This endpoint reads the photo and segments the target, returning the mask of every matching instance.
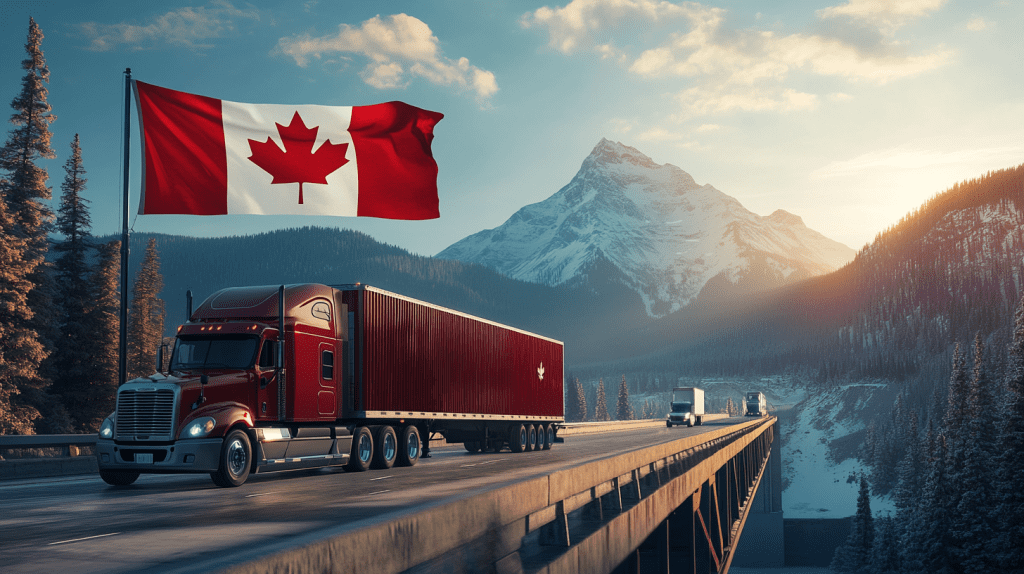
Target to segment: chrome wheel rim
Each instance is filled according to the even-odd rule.
[[[394,459],[397,452],[397,446],[395,438],[393,434],[387,433],[384,439],[383,446],[383,454],[387,461]]]
[[[235,440],[228,446],[228,455],[227,459],[229,472],[234,476],[239,476],[243,473],[247,463],[247,458],[245,449],[239,438]]]
[[[360,435],[358,449],[360,459],[362,462],[366,462],[370,460],[372,453],[372,443],[366,435]]]

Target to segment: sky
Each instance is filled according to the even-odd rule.
[[[56,158],[45,161],[56,206],[73,135],[81,137],[94,236],[120,233],[123,168],[124,70],[130,66],[134,80],[234,102],[283,104],[366,105],[397,100],[444,114],[431,145],[437,166],[441,218],[422,222],[333,217],[136,215],[140,183],[138,119],[132,103],[129,192],[132,231],[204,236],[240,235],[307,225],[354,229],[421,255],[432,255],[472,233],[500,225],[521,207],[547,198],[569,182],[601,137],[633,146],[657,162],[677,165],[701,184],[710,184],[762,216],[784,208],[824,235],[858,249],[936,194],[961,181],[1024,163],[1024,2],[1013,0],[805,0],[690,2],[639,0],[380,2],[311,0],[304,2],[219,0],[172,2],[0,0],[0,101],[10,102],[19,93],[30,16],[45,34],[42,46],[50,72],[49,101],[57,118],[51,125]]]

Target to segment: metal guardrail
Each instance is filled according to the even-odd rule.
[[[55,448],[74,446],[95,446],[97,439],[97,434],[66,434],[44,435],[0,435],[0,449],[45,448]]]

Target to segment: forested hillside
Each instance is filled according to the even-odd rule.
[[[413,255],[400,248],[379,243],[365,234],[349,230],[308,227],[226,238],[200,238],[139,233],[131,235],[133,277],[144,246],[151,236],[156,239],[165,286],[161,295],[167,306],[166,334],[172,334],[177,325],[185,321],[185,292],[191,289],[197,305],[216,290],[232,286],[318,282],[332,285],[361,282],[565,341],[567,361],[596,355],[596,336],[624,328],[634,328],[647,319],[637,295],[614,283],[576,287],[551,287],[510,279],[482,266]]]

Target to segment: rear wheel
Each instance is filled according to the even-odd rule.
[[[410,425],[401,429],[399,437],[398,451],[396,456],[395,465],[400,466],[414,466],[419,459],[421,452],[420,436],[417,427]]]
[[[374,442],[375,448],[371,468],[378,469],[389,469],[394,465],[398,450],[397,438],[394,429],[390,426],[385,425],[377,428],[376,436],[374,438]]]
[[[368,427],[356,427],[353,433],[351,456],[349,462],[345,467],[348,471],[361,472],[369,469],[373,455],[373,438]]]
[[[140,475],[140,472],[121,470],[100,470],[99,472],[102,480],[108,484],[115,486],[126,486],[130,485],[136,481]]]
[[[534,445],[533,450],[538,451],[543,450],[545,442],[545,436],[546,434],[545,425],[539,424],[535,425],[536,437],[534,441]]]
[[[527,438],[524,450],[526,452],[530,452],[534,450],[536,444],[537,438],[537,431],[535,426],[531,424],[532,425],[526,425]]]
[[[215,484],[222,487],[237,487],[243,485],[250,473],[252,462],[252,449],[248,434],[239,428],[230,432],[225,439],[221,451],[218,471],[211,473],[211,477]]]
[[[520,453],[526,451],[527,435],[526,425],[520,424],[513,424],[509,431],[509,444],[511,452],[516,453]]]

